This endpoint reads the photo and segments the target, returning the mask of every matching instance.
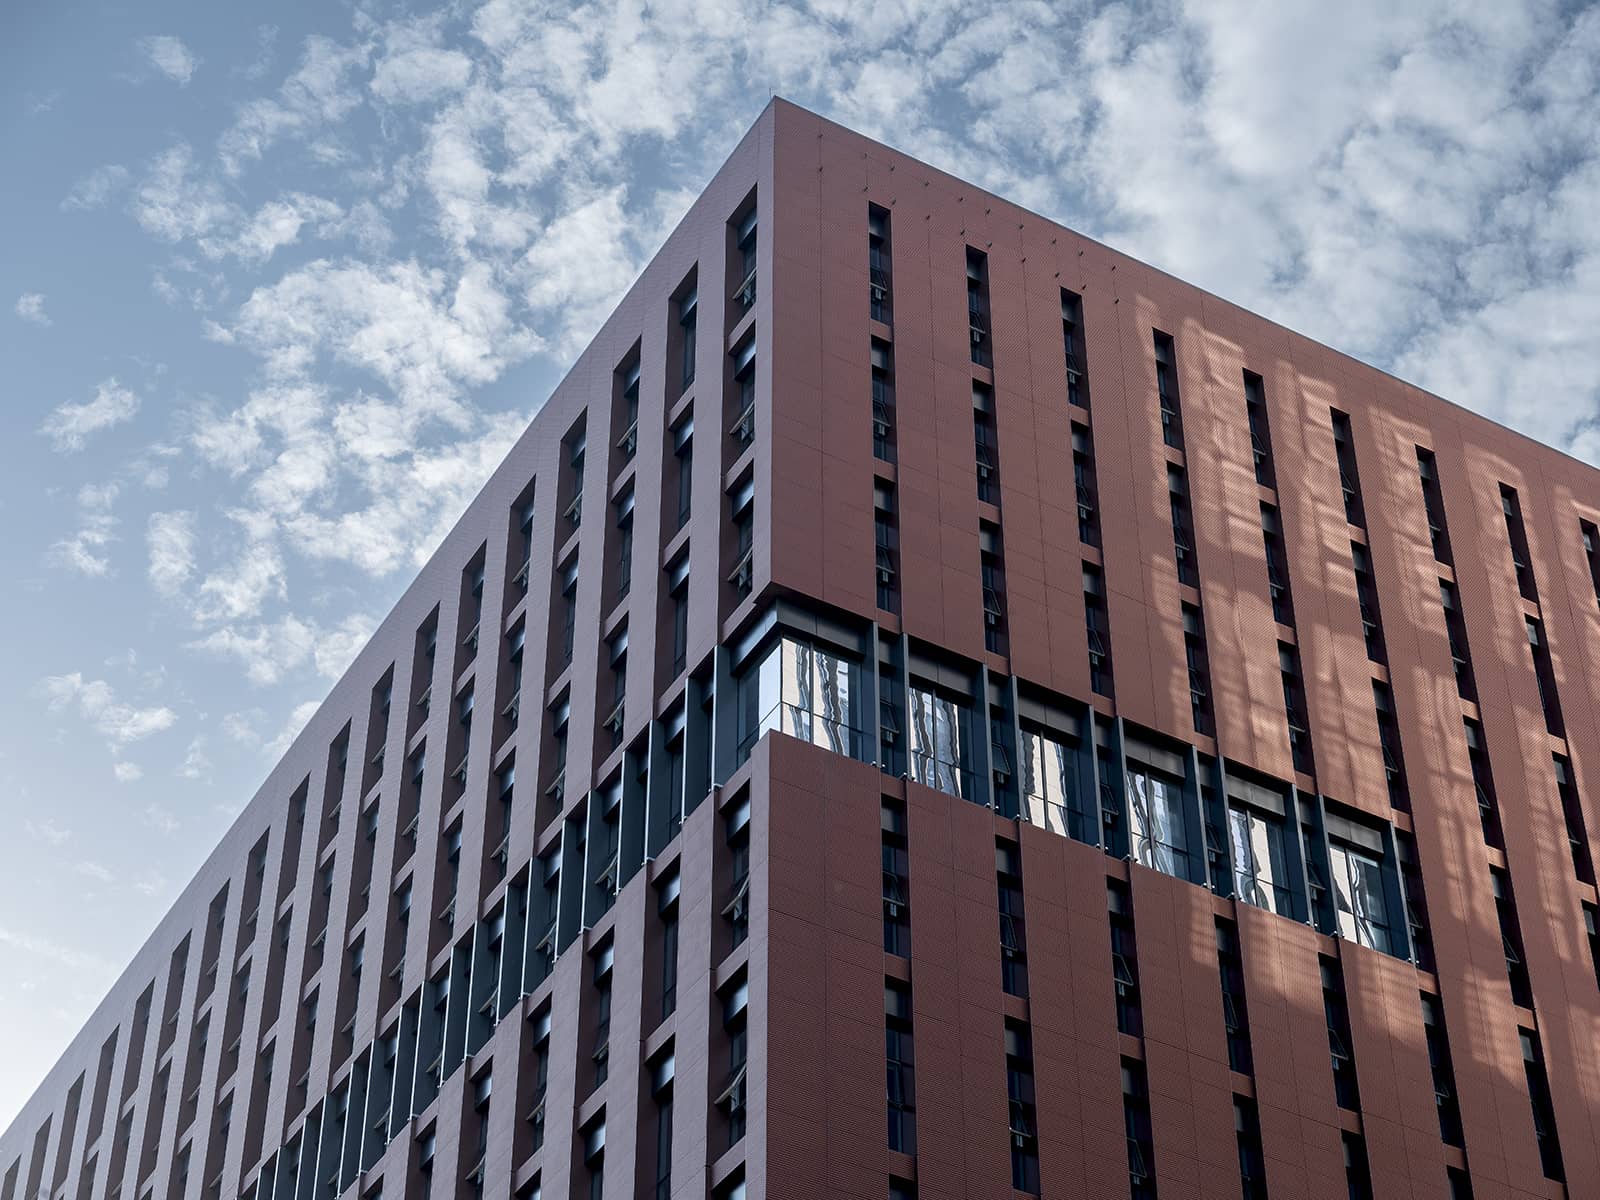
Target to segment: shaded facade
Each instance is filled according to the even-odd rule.
[[[1600,1195],[1600,955],[1592,841],[1600,783],[1600,478],[1595,471],[782,101],[753,126],[0,1142],[0,1198],[676,1197],[1547,1197]]]

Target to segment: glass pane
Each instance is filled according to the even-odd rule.
[[[836,656],[820,651],[815,654],[817,707],[816,740],[836,753],[849,755],[852,751],[850,732],[851,726],[850,701],[850,665]]]
[[[1336,842],[1329,842],[1340,933],[1361,945],[1385,952],[1389,951],[1388,925],[1381,863],[1349,847]]]
[[[915,780],[953,795],[961,795],[959,767],[961,759],[960,735],[957,709],[953,702],[920,689],[910,689],[910,775]]]
[[[1068,815],[1074,796],[1071,757],[1068,747],[1039,732],[1026,729],[1023,733],[1022,756],[1023,791],[1029,800],[1029,821],[1061,834],[1068,835]]]

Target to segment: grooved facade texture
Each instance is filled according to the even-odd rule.
[[[743,139],[0,1142],[0,1200],[433,1198],[1198,1197],[1579,1197],[1600,1195],[1600,997],[1592,832],[1600,828],[1600,479],[1593,470],[805,111],[776,100]]]

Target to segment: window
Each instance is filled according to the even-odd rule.
[[[529,589],[536,508],[530,493],[530,498],[523,503],[517,511],[520,550],[516,559],[517,569],[514,579],[520,594],[525,595]]]
[[[1121,1065],[1127,1154],[1131,1200],[1156,1200],[1155,1163],[1147,1081],[1144,1064],[1136,1059],[1122,1058]]]
[[[593,1065],[592,1088],[598,1088],[606,1082],[609,1072],[609,1038],[611,1021],[613,948],[609,940],[592,954],[592,974],[594,993],[593,1006],[594,1018],[591,1059]]]
[[[995,505],[999,502],[997,437],[995,424],[993,392],[986,386],[975,382],[973,386],[973,418],[975,466],[978,499],[982,502]]]
[[[1153,747],[1130,745],[1127,769],[1131,854],[1134,861],[1180,879],[1190,879],[1190,858],[1184,789],[1185,772],[1183,759],[1179,755]]]
[[[1373,680],[1373,695],[1389,798],[1392,806],[1403,811],[1410,809],[1403,755],[1392,692],[1387,684]]]
[[[1255,1102],[1245,1097],[1235,1095],[1233,1099],[1237,1145],[1243,1196],[1244,1200],[1268,1200],[1269,1196],[1258,1112]]]
[[[1133,1036],[1142,1036],[1142,1015],[1138,976],[1138,965],[1131,896],[1125,884],[1111,881],[1108,885],[1108,902],[1114,986],[1119,1032]]]
[[[1243,968],[1237,929],[1233,922],[1221,917],[1215,919],[1216,940],[1224,1022],[1231,1071],[1249,1075],[1253,1070],[1253,1058],[1249,1030]]]
[[[569,498],[563,514],[569,524],[568,532],[577,529],[581,522],[581,510],[586,448],[586,431],[581,427],[568,434],[564,442],[564,448],[567,465],[567,494]]]
[[[1267,566],[1270,597],[1275,621],[1281,625],[1293,626],[1295,622],[1289,576],[1279,510],[1274,504],[1260,503],[1260,513]]]
[[[1314,774],[1314,764],[1298,649],[1295,644],[1280,641],[1278,645],[1280,670],[1291,753],[1294,769],[1301,774]]]
[[[595,915],[605,914],[611,908],[620,887],[620,832],[621,788],[614,784],[610,788],[595,792],[590,802],[603,807],[596,830],[588,844],[590,879],[596,900]]]
[[[879,479],[875,485],[875,509],[876,603],[878,608],[891,613],[898,612],[897,556],[898,540],[895,523],[893,486]]]
[[[1365,523],[1350,419],[1348,415],[1336,409],[1330,409],[1330,414],[1340,478],[1340,484],[1348,524],[1365,529]]]
[[[1256,481],[1262,487],[1275,488],[1275,479],[1269,423],[1264,392],[1264,383],[1259,375],[1246,371],[1243,378]]]
[[[735,564],[728,577],[736,601],[746,600],[753,591],[753,546],[754,488],[753,479],[747,477],[729,496],[731,517],[735,536],[734,556]]]
[[[1089,407],[1089,392],[1086,375],[1086,360],[1082,345],[1082,308],[1080,296],[1062,288],[1061,302],[1063,342],[1067,382],[1067,397],[1069,405],[1077,406],[1087,411]]]
[[[969,715],[965,707],[953,698],[913,684],[909,693],[909,775],[914,781],[958,797],[970,797],[974,786],[966,765]]]
[[[1431,1071],[1442,1140],[1451,1146],[1464,1147],[1463,1131],[1442,1004],[1438,998],[1426,992],[1420,994]]]
[[[694,382],[696,370],[697,308],[697,289],[693,285],[677,301],[679,345],[679,393],[687,390]]]
[[[967,291],[971,362],[977,365],[987,367],[992,365],[989,342],[989,323],[986,255],[968,246],[966,253]]]
[[[691,514],[693,442],[693,416],[686,416],[672,429],[674,466],[676,482],[675,503],[668,506],[668,511],[676,513],[676,529],[682,529],[687,523]]]
[[[1325,1019],[1327,1030],[1336,1101],[1339,1107],[1351,1111],[1360,1111],[1359,1093],[1342,971],[1338,962],[1325,956],[1319,956]]]
[[[521,687],[526,635],[525,621],[519,621],[514,630],[506,637],[508,674],[509,700],[502,710],[502,716],[507,720],[509,732],[517,728],[520,718]]]
[[[583,1141],[583,1160],[588,1179],[588,1200],[604,1200],[604,1169],[605,1125],[603,1117],[582,1133]]]
[[[1504,845],[1496,795],[1482,727],[1479,722],[1471,718],[1463,718],[1463,724],[1482,831],[1487,845],[1503,849]]]
[[[1285,852],[1283,798],[1269,789],[1244,781],[1229,780],[1228,817],[1234,879],[1233,890],[1237,898],[1280,915],[1293,916],[1292,894],[1288,885],[1289,875]]]
[[[675,1063],[673,1054],[669,1051],[652,1069],[652,1094],[656,1107],[654,1200],[670,1200],[671,1194],[672,1142],[673,1138],[673,1090]]]
[[[1436,462],[1433,452],[1418,446],[1416,451],[1431,545],[1436,560],[1447,565],[1453,565],[1451,550]]]
[[[1600,603],[1600,529],[1592,521],[1580,520],[1580,535],[1586,558],[1597,603]]]
[[[727,1072],[724,1085],[713,1104],[725,1115],[727,1123],[727,1146],[732,1147],[744,1137],[746,1130],[747,1015],[748,987],[742,976],[723,997],[723,1027],[727,1048]]]
[[[545,1131],[545,1109],[550,1059],[550,1015],[547,1007],[533,1020],[535,1043],[533,1049],[533,1106],[527,1118],[532,1128],[532,1150],[537,1151],[543,1147]]]
[[[1442,607],[1445,613],[1448,640],[1459,695],[1464,699],[1476,702],[1477,695],[1464,622],[1460,609],[1457,589],[1451,581],[1441,578],[1438,583]]]
[[[1497,867],[1490,867],[1491,879],[1511,993],[1514,1003],[1524,1008],[1533,1009],[1534,1000],[1509,873]]]
[[[755,373],[756,343],[752,334],[733,355],[733,378],[738,414],[728,432],[737,444],[735,456],[753,443],[755,432],[755,390],[756,386]]]
[[[1181,412],[1176,373],[1174,342],[1170,335],[1154,331],[1154,350],[1158,403],[1164,444],[1170,447],[1182,451],[1183,443]]]
[[[1021,732],[1021,769],[1022,787],[1030,821],[1054,832],[1084,840],[1083,816],[1078,794],[1076,752],[1066,741],[1046,730],[1024,725]]]
[[[726,841],[729,852],[729,896],[720,913],[729,926],[729,950],[739,947],[749,934],[749,883],[750,861],[749,832],[749,804],[747,799],[737,803],[726,820]]]
[[[635,352],[631,365],[616,372],[616,385],[618,389],[618,398],[615,411],[617,423],[623,429],[616,443],[619,464],[625,464],[634,458],[637,452],[640,369],[638,358]]]
[[[1098,499],[1091,432],[1087,426],[1072,423],[1072,437],[1075,491],[1077,508],[1079,541],[1087,546],[1097,547],[1101,545],[1098,512]]]
[[[1186,665],[1191,705],[1192,724],[1196,734],[1202,736],[1214,736],[1214,726],[1210,688],[1209,665],[1205,639],[1203,615],[1200,607],[1185,601],[1181,604],[1184,635]]]
[[[1011,1137],[1012,1189],[1033,1194],[1040,1193],[1035,1097],[1030,1033],[1026,1025],[1013,1020],[1006,1020],[1005,1037],[1009,1122]]]
[[[688,612],[689,606],[688,585],[689,556],[684,552],[666,569],[668,601],[671,611],[670,659],[669,676],[674,679],[686,670],[688,639]]]
[[[1375,831],[1329,813],[1328,822],[1330,863],[1339,934],[1360,945],[1393,954],[1383,861],[1382,836]]]
[[[1548,732],[1557,737],[1565,737],[1564,722],[1557,690],[1553,663],[1543,629],[1542,621],[1532,617],[1525,617],[1526,632],[1535,670],[1541,704]]]
[[[1583,811],[1574,781],[1570,760],[1562,754],[1552,754],[1553,763],[1575,874],[1580,881],[1593,884],[1595,877]]]
[[[1520,594],[1524,599],[1538,604],[1538,593],[1517,492],[1514,488],[1501,484],[1499,489],[1512,557]]]
[[[1544,1175],[1549,1179],[1564,1181],[1565,1175],[1549,1085],[1539,1037],[1535,1030],[1519,1029],[1535,1130]]]
[[[980,520],[980,576],[984,613],[984,627],[985,647],[990,653],[1004,654],[1006,650],[1004,597],[1005,585],[1001,540],[998,525]]]
[[[675,1012],[677,997],[679,925],[679,900],[680,880],[675,870],[672,875],[659,886],[657,903],[659,922],[659,1019],[664,1020]]]
[[[868,204],[869,315],[872,320],[886,323],[892,320],[890,308],[890,212],[880,206]]]
[[[1169,463],[1167,470],[1175,558],[1179,582],[1186,586],[1198,588],[1199,584],[1195,553],[1195,544],[1187,493],[1186,473],[1182,467]]]
[[[874,337],[871,344],[871,397],[874,458],[891,463],[895,461],[893,362],[892,346]]]
[[[1091,689],[1097,694],[1109,698],[1114,696],[1111,653],[1111,640],[1103,574],[1099,567],[1085,561],[1083,565],[1084,600]]]
[[[1362,543],[1351,541],[1352,563],[1355,575],[1359,610],[1363,628],[1366,649],[1369,660],[1383,665],[1387,665],[1386,648],[1382,630],[1380,610],[1370,554],[1367,547]]]
[[[748,665],[739,678],[738,759],[742,762],[760,737],[773,729],[844,755],[857,756],[859,741],[854,699],[859,687],[859,664],[830,649],[785,634],[757,660]]]
[[[1600,910],[1594,905],[1583,901],[1582,907],[1588,946],[1597,987],[1600,987]]]
[[[559,666],[564,667],[572,661],[576,619],[578,570],[577,556],[575,554],[560,572],[562,617]]]
[[[734,291],[734,299],[739,311],[745,311],[754,305],[756,294],[757,251],[757,211],[752,200],[750,210],[737,224],[735,235],[739,281]]]
[[[1349,1200],[1374,1200],[1369,1163],[1363,1135],[1342,1130],[1341,1135]]]
[[[995,854],[998,898],[1002,982],[1003,990],[1010,995],[1024,998],[1028,995],[1027,951],[1019,846],[1011,842],[997,841]]]
[[[911,949],[909,907],[909,866],[905,808],[898,800],[886,797],[882,801],[881,824],[882,881],[884,920],[884,952],[902,957],[910,957]]]
[[[887,1139],[889,1149],[906,1154],[915,1154],[915,1099],[911,993],[909,985],[893,979],[886,979],[884,992],[887,1081]]]
[[[614,504],[616,513],[615,524],[616,532],[615,547],[616,595],[618,601],[626,597],[631,589],[631,582],[633,551],[633,525],[634,491],[631,485]]]

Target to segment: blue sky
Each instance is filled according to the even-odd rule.
[[[718,0],[532,5],[503,0],[401,9],[380,4],[17,2],[0,15],[0,236],[0,663],[0,1126],[9,1120],[668,229],[775,91],[1591,461],[1600,461],[1600,221],[1600,10],[1556,4],[1012,4],[990,10],[949,0],[783,5]]]

